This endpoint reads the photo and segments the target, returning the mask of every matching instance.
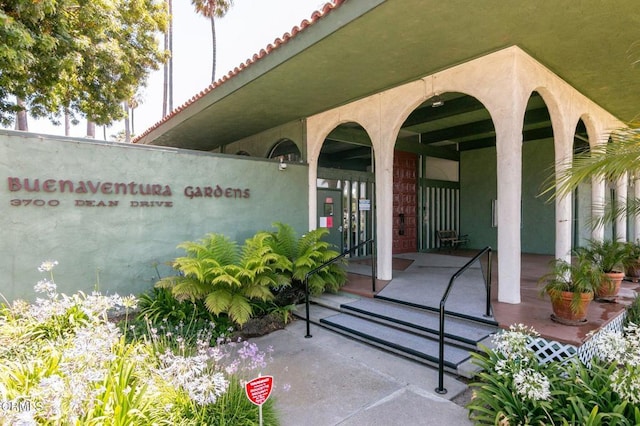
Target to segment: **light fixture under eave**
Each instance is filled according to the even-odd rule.
[[[431,105],[433,108],[440,107],[444,105],[444,101],[439,95],[435,95],[432,100]]]

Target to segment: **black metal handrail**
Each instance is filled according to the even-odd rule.
[[[309,290],[309,284],[308,286],[309,277],[317,272],[341,259],[367,244],[371,243],[372,245],[371,251],[372,269],[372,290],[375,294],[376,288],[376,269],[374,251],[375,246],[374,244],[374,239],[372,238],[361,243],[356,246],[346,250],[341,254],[335,257],[312,270],[306,273],[304,278],[305,292],[306,318],[306,334],[305,338],[311,338],[310,329],[310,313]]]
[[[445,312],[445,304],[455,280],[460,276],[485,253],[488,253],[487,268],[487,274],[485,282],[486,292],[486,308],[485,317],[491,317],[491,254],[492,252],[491,247],[487,246],[462,267],[452,276],[440,302],[440,310],[439,314],[440,318],[439,343],[439,378],[438,387],[434,390],[440,394],[446,394],[447,390],[444,387],[444,334]]]

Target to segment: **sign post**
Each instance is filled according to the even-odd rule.
[[[259,424],[262,426],[263,424],[262,405],[266,402],[270,395],[273,388],[273,376],[260,376],[246,383],[245,388],[246,395],[251,402],[259,407]]]

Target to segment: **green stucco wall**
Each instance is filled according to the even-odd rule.
[[[522,198],[523,202],[522,215],[522,253],[555,254],[555,202],[548,200],[548,196],[539,196],[543,189],[546,181],[553,173],[554,156],[553,139],[526,142],[523,146],[523,169]]]
[[[44,277],[36,270],[42,261],[51,259],[59,262],[55,277],[60,291],[68,294],[79,290],[92,292],[98,282],[102,293],[137,294],[150,288],[157,277],[156,265],[161,276],[168,275],[172,270],[165,263],[184,253],[175,246],[183,241],[200,239],[208,232],[219,232],[241,242],[259,230],[270,229],[274,221],[290,223],[300,234],[308,229],[308,170],[306,165],[291,164],[282,172],[273,161],[190,151],[66,138],[49,138],[27,133],[0,131],[0,234],[0,293],[9,300],[17,298],[34,299],[33,285]],[[34,192],[37,178],[39,190]]]
[[[549,203],[545,198],[539,196],[545,180],[550,175],[554,157],[553,140],[530,141],[523,145],[521,250],[526,253],[553,254],[555,250],[555,208],[553,202]],[[494,148],[461,152],[460,171],[461,197],[461,229],[471,237],[471,248],[479,249],[488,245],[497,250],[497,228],[491,228],[491,201],[497,198],[496,148]]]
[[[305,123],[302,119],[294,122],[287,123],[240,140],[225,146],[225,152],[229,154],[235,154],[241,150],[247,152],[252,156],[254,156],[266,158],[277,143],[285,139],[289,139],[295,143],[300,151],[302,158],[306,158],[306,148],[304,143],[305,137]]]
[[[496,174],[496,154],[495,147],[461,152],[460,161],[460,228],[465,234],[469,234],[470,239],[469,248],[481,249],[487,246],[497,249],[497,228],[491,227],[492,200],[497,199]]]

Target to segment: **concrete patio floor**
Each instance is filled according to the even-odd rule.
[[[450,400],[468,390],[467,386],[452,376],[445,376],[445,388],[449,391],[444,396],[434,392],[438,384],[438,375],[436,370],[405,358],[379,350],[317,326],[311,328],[312,338],[305,338],[305,322],[299,320],[289,324],[286,328],[252,340],[262,348],[273,346],[273,360],[261,374],[274,376],[273,396],[283,426],[323,426],[344,425],[354,426],[425,425],[459,425],[472,424],[467,415],[467,410]]]

